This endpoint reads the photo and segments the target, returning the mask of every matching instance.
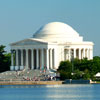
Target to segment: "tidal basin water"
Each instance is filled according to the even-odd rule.
[[[67,85],[1,85],[0,88],[0,100],[100,100],[100,84],[71,84]]]

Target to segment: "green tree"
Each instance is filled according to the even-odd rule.
[[[60,74],[60,76],[61,80],[70,79],[71,77],[72,66],[71,62],[67,61],[61,61],[60,65],[58,69],[58,71]]]
[[[7,54],[5,50],[4,51],[5,46],[1,45],[0,46],[0,72],[6,71],[9,70],[10,66],[10,61],[11,63],[10,57],[11,57],[10,53]]]
[[[71,72],[72,70],[72,65],[70,61],[61,61],[60,66],[59,65],[58,71],[61,70],[68,72]]]

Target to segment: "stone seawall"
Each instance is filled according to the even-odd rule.
[[[2,81],[1,83],[0,81],[0,85],[59,85],[63,83],[63,81]]]

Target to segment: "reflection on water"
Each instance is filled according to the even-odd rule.
[[[100,85],[98,84],[90,85],[92,84],[84,84],[86,85],[82,84],[83,85],[75,84],[71,84],[67,85],[1,85],[0,88],[0,100],[36,100],[34,99],[39,100],[100,100],[100,94],[99,96],[100,90]]]

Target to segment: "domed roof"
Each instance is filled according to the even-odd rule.
[[[53,41],[51,42],[56,41],[69,41],[70,42],[70,39],[72,40],[71,41],[74,39],[72,39],[71,38],[76,38],[80,37],[79,36],[79,35],[73,28],[66,24],[61,22],[53,22],[49,23],[43,26],[37,31],[36,32],[33,36],[33,38],[44,39],[42,40]]]

